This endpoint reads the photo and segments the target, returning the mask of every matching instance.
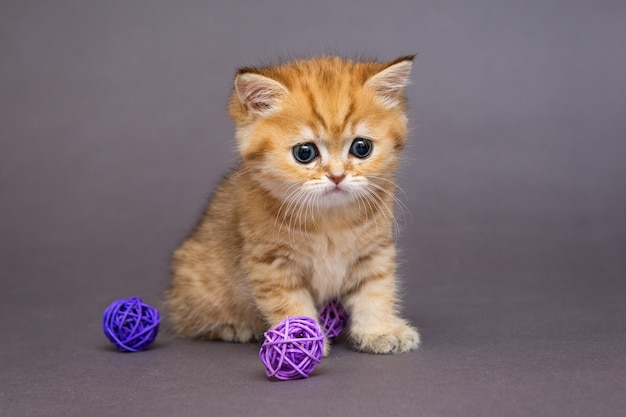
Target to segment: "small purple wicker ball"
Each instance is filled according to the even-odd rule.
[[[309,377],[322,358],[325,340],[321,329],[313,318],[303,317],[288,317],[280,323],[276,327],[265,332],[265,339],[260,350],[259,356],[266,369],[266,375],[281,380],[291,380]]]
[[[332,340],[336,339],[345,327],[348,321],[348,314],[341,304],[338,300],[333,300],[326,304],[320,313],[320,322],[324,330],[327,337]]]
[[[155,340],[158,333],[160,321],[160,316],[158,310],[146,304],[138,297],[118,300],[112,303],[105,311],[103,315],[103,330],[105,335],[108,339],[116,348],[119,352],[135,352],[144,350],[151,346]]]

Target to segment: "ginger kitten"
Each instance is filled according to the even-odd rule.
[[[349,337],[357,350],[374,353],[395,353],[413,350],[419,345],[418,331],[397,315],[397,290],[395,273],[394,210],[395,172],[406,137],[406,101],[403,91],[408,82],[413,57],[409,56],[386,63],[349,61],[334,56],[295,61],[272,67],[239,69],[228,111],[235,123],[240,162],[238,167],[217,189],[198,227],[174,253],[172,263],[173,280],[167,298],[174,330],[180,336],[242,342],[262,339],[263,332],[275,326],[287,316],[309,316],[317,319],[319,309],[331,299],[340,299],[350,316],[348,327]]]

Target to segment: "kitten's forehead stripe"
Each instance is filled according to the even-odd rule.
[[[345,132],[348,127],[348,125],[350,122],[355,110],[354,98],[352,97],[351,96],[350,103],[346,112],[343,117],[343,120],[340,131]]]
[[[355,112],[355,99],[351,93],[345,85],[334,85],[339,84],[337,80],[333,81],[327,73],[322,80],[322,87],[317,89],[317,98],[310,86],[306,83],[305,92],[314,120],[310,120],[310,126],[317,130],[322,130],[319,135],[335,140],[344,138],[347,129]]]
[[[351,122],[351,117],[355,112],[354,100],[349,98],[349,104],[344,104],[345,100],[339,99],[333,101],[332,97],[322,97],[322,100],[317,99],[311,90],[307,88],[306,93],[307,99],[313,118],[308,122],[312,130],[317,131],[318,138],[327,138],[331,140],[343,139],[346,134],[346,130]],[[326,108],[318,103],[321,102],[326,104]]]
[[[315,96],[307,84],[306,87],[306,93],[308,102],[315,119],[319,123],[321,123],[322,127],[326,130],[328,130],[328,126],[325,119],[321,114],[318,108],[316,101]]]

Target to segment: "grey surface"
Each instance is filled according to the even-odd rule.
[[[0,416],[88,416],[123,415],[182,416],[259,415],[440,416],[626,416],[626,68],[626,3],[622,1],[522,1],[288,2],[146,1],[2,1],[0,14]],[[153,349],[139,354],[119,354],[109,348],[100,330],[100,314],[113,299],[138,295],[158,307],[162,290],[168,285],[168,255],[194,224],[212,188],[233,163],[233,128],[224,111],[235,67],[262,63],[280,56],[318,54],[328,50],[348,55],[373,54],[385,59],[419,51],[409,94],[413,130],[401,181],[409,211],[400,240],[405,314],[421,328],[424,343],[420,351],[395,357],[356,354],[340,343],[309,380],[283,383],[267,382],[254,346],[174,340],[164,332]]]

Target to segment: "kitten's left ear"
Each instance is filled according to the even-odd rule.
[[[237,75],[235,79],[235,88],[238,98],[244,106],[247,112],[260,116],[266,115],[277,109],[283,96],[288,92],[287,88],[279,82],[265,76],[251,72],[244,72]]]
[[[399,58],[391,62],[382,70],[371,77],[366,81],[365,86],[374,89],[378,96],[387,107],[393,107],[399,104],[401,98],[405,87],[409,84],[409,78],[413,62],[415,55],[412,55]]]

